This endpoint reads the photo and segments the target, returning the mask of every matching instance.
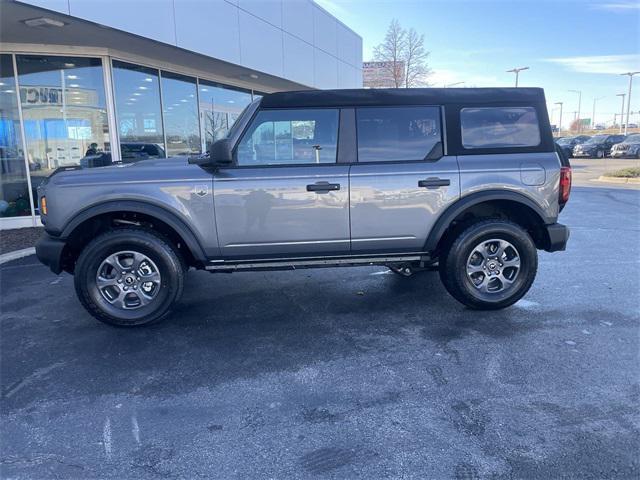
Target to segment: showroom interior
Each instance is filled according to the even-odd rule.
[[[57,168],[79,165],[86,168],[151,159],[202,154],[211,142],[224,136],[246,105],[267,92],[316,88],[354,88],[362,85],[362,39],[310,0],[287,2],[281,0],[210,2],[222,26],[229,19],[238,26],[235,31],[223,31],[229,40],[212,48],[197,46],[208,35],[193,35],[194,12],[186,2],[169,2],[173,8],[168,17],[173,23],[173,37],[166,37],[166,32],[138,31],[138,23],[124,24],[117,12],[105,13],[100,1],[86,2],[47,0],[28,2],[0,1],[2,20],[0,52],[0,229],[38,226],[37,186]],[[145,7],[145,2],[126,2],[132,13]]]

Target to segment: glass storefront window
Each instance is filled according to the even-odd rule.
[[[162,99],[167,156],[200,154],[201,150],[198,115],[197,94],[196,82],[195,78],[180,75],[161,71]]]
[[[212,142],[226,136],[227,132],[247,105],[253,100],[250,92],[223,87],[215,83],[200,79],[199,87],[200,119],[202,134],[207,151]]]
[[[160,103],[160,96],[158,70],[114,60],[113,65],[113,77],[115,96],[115,105],[121,152],[122,161],[127,163],[150,158],[165,158],[164,137]]]
[[[36,190],[41,181],[58,167],[82,164],[87,167],[111,164],[109,132],[107,116],[102,61],[97,58],[27,55],[16,56],[28,160],[34,199],[37,197]]]
[[[30,216],[31,212],[26,169],[22,144],[15,79],[12,55],[0,55],[0,217]]]

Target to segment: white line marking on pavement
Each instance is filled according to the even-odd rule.
[[[10,386],[4,395],[5,398],[8,398],[12,396],[23,388],[31,384],[40,378],[44,376],[49,373],[55,369],[65,365],[65,362],[58,362],[43,368],[37,369],[30,375],[19,381]]]
[[[135,440],[138,445],[140,445],[140,430],[136,415],[135,414],[131,416],[132,426],[132,433]]]
[[[18,259],[35,254],[35,247],[27,248],[26,249],[18,250],[10,252],[0,255],[0,265]]]
[[[110,417],[106,417],[103,429],[103,444],[105,449],[105,453],[108,459],[110,459],[112,455],[112,449],[111,426]]]
[[[521,299],[514,305],[516,306],[526,310],[533,310],[540,306],[540,304],[536,302],[523,299]]]

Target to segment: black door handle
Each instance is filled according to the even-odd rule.
[[[418,186],[431,189],[432,188],[436,188],[444,186],[449,186],[451,182],[449,179],[443,179],[435,177],[429,177],[428,179],[418,181]]]
[[[340,184],[335,183],[321,182],[316,182],[318,183],[307,185],[305,189],[309,192],[323,193],[327,193],[331,191],[335,191],[340,190]]]

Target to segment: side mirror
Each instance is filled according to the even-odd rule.
[[[229,165],[233,162],[232,145],[229,139],[225,138],[214,142],[211,146],[209,150],[210,164],[214,166],[225,166]]]
[[[189,159],[189,163],[205,166],[217,167],[230,165],[233,162],[232,147],[230,140],[225,138],[216,141],[211,144],[207,153],[198,157],[192,157]]]

